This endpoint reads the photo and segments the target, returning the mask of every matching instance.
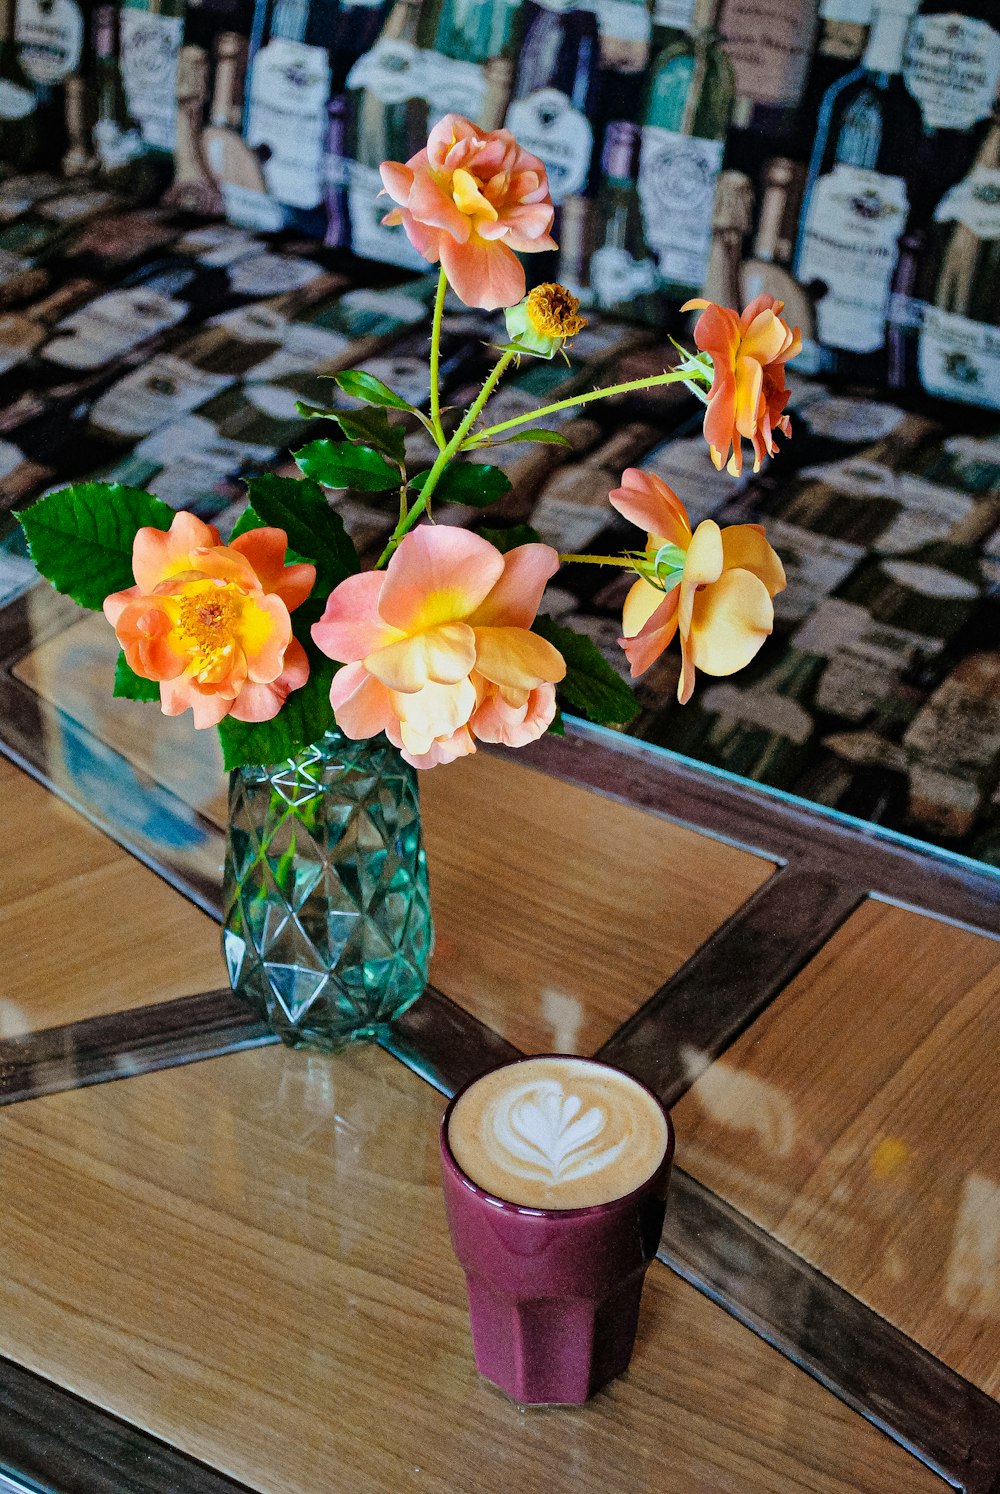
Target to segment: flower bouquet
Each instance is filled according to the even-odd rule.
[[[625,724],[636,712],[635,696],[589,640],[539,613],[546,584],[561,564],[616,565],[636,576],[624,605],[621,645],[636,677],[678,636],[681,650],[680,701],[690,700],[697,671],[727,676],[749,663],[773,628],[773,597],[785,584],[781,564],[758,525],[691,524],[681,499],[655,475],[629,468],[608,500],[646,539],[618,556],[559,554],[526,525],[475,532],[434,521],[440,504],[488,508],[511,486],[500,468],[467,457],[508,442],[567,443],[545,418],[632,390],[681,381],[705,403],[704,431],[713,463],[740,472],[744,437],[753,445],[755,468],[789,426],[784,368],[801,343],[768,296],[739,312],[696,300],[695,351],[658,376],[601,388],[490,425],[488,403],[507,369],[523,357],[557,357],[584,325],[576,299],[561,285],[541,285],[528,293],[520,255],[552,249],[553,210],[544,165],[503,130],[483,132],[461,116],[447,115],[410,162],[382,165],[383,186],[396,205],[387,216],[440,271],[430,333],[430,404],[421,410],[363,369],[330,375],[354,408],[299,408],[338,427],[337,439],[316,439],[294,454],[301,479],[265,474],[248,480],[248,505],[225,544],[214,527],[121,484],[81,483],[48,495],[20,514],[35,564],[57,589],[105,615],[121,643],[113,692],[177,715],[191,709],[195,729],[217,728],[232,781],[224,899],[224,942],[231,983],[290,1042],[332,1047],[375,1034],[424,989],[432,937],[415,770],[474,753],[477,741],[518,747],[561,728],[560,705],[602,723]],[[507,339],[475,399],[461,414],[442,408],[439,373],[442,316],[449,287],[466,306],[505,312]],[[364,571],[326,490],[399,493],[398,521],[373,569]],[[407,461],[407,435],[421,426],[438,452],[430,466],[415,472]]]

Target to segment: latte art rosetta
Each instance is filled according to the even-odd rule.
[[[529,1058],[490,1072],[470,1086],[455,1103],[448,1124],[448,1141],[455,1159],[471,1180],[498,1198],[527,1207],[558,1210],[582,1208],[623,1197],[647,1181],[662,1163],[669,1139],[667,1120],[657,1101],[631,1077],[601,1063],[567,1055]]]
[[[607,1139],[608,1115],[596,1104],[584,1110],[583,1101],[554,1078],[525,1083],[501,1097],[486,1117],[497,1145],[506,1153],[506,1165],[512,1174],[526,1178],[545,1177],[554,1184],[589,1175],[613,1164],[623,1152],[627,1137],[614,1142]]]

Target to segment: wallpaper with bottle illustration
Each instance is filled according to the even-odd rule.
[[[67,175],[85,178],[96,167],[133,191],[164,190],[168,203],[263,231],[286,227],[408,269],[422,266],[401,232],[380,226],[378,163],[411,156],[443,113],[457,109],[488,128],[505,124],[547,163],[557,212],[558,255],[529,267],[540,278],[559,278],[596,309],[678,331],[680,302],[699,291],[733,305],[763,290],[782,297],[807,338],[800,366],[809,371],[1000,408],[1000,37],[995,0],[891,0],[654,0],[486,0],[123,0],[119,7],[76,0],[0,0],[0,156],[14,165],[60,160]]]

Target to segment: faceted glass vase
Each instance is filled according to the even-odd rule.
[[[288,762],[272,767],[243,767],[231,773],[224,885],[223,946],[232,987],[289,1046],[335,1051],[356,1040],[370,1040],[417,1000],[425,986],[433,934],[416,773],[384,738],[355,742],[334,731]]]

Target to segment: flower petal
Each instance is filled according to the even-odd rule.
[[[725,571],[741,568],[750,571],[762,581],[771,597],[784,590],[786,585],[785,573],[780,559],[767,540],[762,526],[752,524],[729,526],[721,531]]]
[[[678,621],[678,588],[664,596],[659,606],[649,617],[642,629],[633,638],[625,637],[619,640],[631,667],[631,676],[635,678],[644,673],[669,645],[677,631]]]
[[[367,656],[364,661],[365,668],[391,690],[407,694],[422,690],[428,683],[455,685],[468,676],[476,661],[476,635],[466,623],[458,622],[442,624],[398,641]]]
[[[247,722],[260,722],[272,719],[284,705],[290,693],[304,685],[309,677],[308,659],[304,649],[297,639],[291,638],[285,651],[282,672],[278,678],[268,683],[258,683],[248,680],[243,686],[231,707],[230,714],[236,719]]]
[[[393,200],[402,206],[406,206],[413,183],[414,173],[410,167],[399,162],[385,161],[379,167],[379,172],[386,191]]]
[[[530,690],[544,683],[555,683],[565,678],[566,666],[563,657],[551,643],[527,629],[516,627],[477,627],[475,631],[476,652],[475,669],[486,679],[497,685]]]
[[[737,672],[752,660],[773,628],[773,604],[763,580],[746,570],[738,569],[725,572],[715,584],[699,591],[695,597],[689,637],[691,662],[699,669],[712,676],[724,676]]]
[[[382,581],[379,611],[384,622],[407,634],[468,617],[481,604],[504,571],[504,559],[497,550],[485,540],[464,530],[442,526],[422,525],[405,536],[390,561]]]
[[[232,704],[232,698],[220,693],[206,693],[201,690],[189,675],[180,678],[161,682],[160,689],[161,712],[169,716],[181,715],[186,709],[191,708],[195,729],[202,730],[215,726],[228,715]]]
[[[230,542],[228,548],[244,556],[251,565],[265,592],[277,594],[282,600],[290,612],[308,597],[315,583],[316,567],[308,562],[286,565],[287,535],[283,529],[271,527],[263,527],[247,531]]]
[[[686,550],[691,538],[691,531],[687,512],[682,502],[668,485],[655,474],[641,469],[629,468],[622,474],[622,486],[610,492],[609,500],[614,508],[628,520],[655,537],[654,542],[675,544]]]
[[[495,310],[514,305],[524,297],[526,289],[525,272],[515,254],[502,241],[488,242],[474,232],[467,244],[460,244],[448,235],[441,236],[438,247],[441,262],[453,290],[465,305],[488,310]]]
[[[379,601],[386,579],[385,573],[369,570],[347,578],[330,593],[323,615],[311,628],[311,635],[317,647],[329,657],[341,662],[354,662],[381,648],[399,640],[403,635],[401,631],[385,622],[379,612]]]
[[[175,514],[168,531],[145,526],[138,530],[133,541],[132,567],[137,585],[146,594],[151,593],[159,583],[171,576],[190,568],[190,555],[192,550],[219,545],[219,535],[217,530],[190,513],[182,511]]]
[[[426,753],[435,739],[449,737],[453,732],[466,725],[477,703],[476,687],[466,679],[454,685],[430,683],[417,692],[403,695],[391,692],[392,706],[398,717],[401,743],[408,751],[418,754]]]
[[[559,568],[559,553],[549,545],[530,543],[510,550],[503,557],[504,567],[502,575],[484,600],[468,619],[472,627],[499,626],[530,628],[535,619],[546,584]]]
[[[352,740],[366,739],[388,729],[397,719],[389,691],[368,673],[360,663],[349,663],[336,672],[331,686],[330,697],[338,727]]]
[[[556,714],[556,695],[554,684],[543,684],[530,692],[524,704],[516,707],[509,705],[498,689],[490,689],[481,700],[470,721],[471,730],[480,740],[490,743],[501,743],[512,748],[518,748],[538,739],[547,729]]]
[[[633,638],[637,636],[665,599],[665,593],[640,576],[631,588],[624,603],[622,625],[626,638]]]

